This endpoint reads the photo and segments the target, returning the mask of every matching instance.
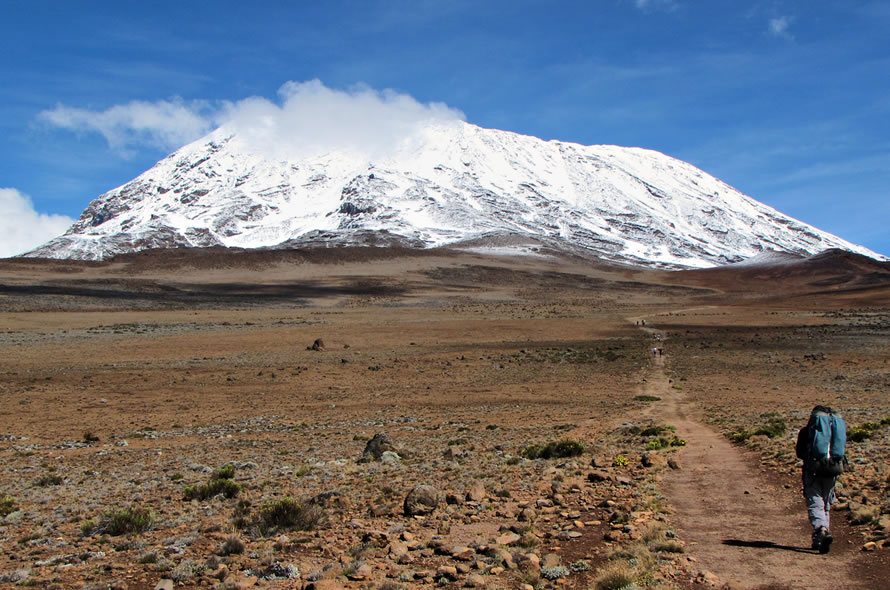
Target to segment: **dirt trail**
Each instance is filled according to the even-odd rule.
[[[787,489],[779,479],[766,473],[742,451],[706,425],[694,405],[685,399],[682,389],[674,389],[664,370],[665,356],[652,358],[652,369],[644,387],[645,393],[661,397],[647,412],[652,419],[676,426],[678,436],[687,440],[687,446],[680,450],[678,460],[682,469],[665,473],[661,487],[672,509],[672,521],[680,537],[687,542],[687,553],[696,559],[696,568],[715,575],[721,583],[733,588],[750,588],[827,590],[867,587],[858,582],[852,563],[856,553],[848,544],[840,527],[835,527],[835,542],[829,555],[821,555],[810,549],[810,531],[802,498],[797,487]]]

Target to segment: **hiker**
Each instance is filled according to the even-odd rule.
[[[802,472],[803,492],[807,506],[809,521],[813,528],[812,547],[823,554],[828,553],[833,539],[831,535],[829,518],[830,508],[836,499],[835,486],[838,476],[843,473],[845,464],[846,426],[842,418],[829,407],[818,405],[813,408],[807,425],[799,431],[796,446],[796,454],[803,462]]]

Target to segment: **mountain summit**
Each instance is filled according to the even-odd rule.
[[[611,261],[676,268],[707,267],[743,260],[768,251],[809,255],[837,247],[883,260],[881,256],[777,212],[687,163],[650,150],[612,146],[588,146],[540,139],[454,121],[430,123],[385,153],[370,155],[344,149],[297,156],[268,152],[253,138],[247,139],[223,127],[171,154],[142,175],[94,200],[66,233],[26,255],[39,257],[93,259],[150,248],[223,246],[244,248],[291,247],[312,244],[397,244],[426,247],[463,243],[535,243],[569,251],[586,252]]]

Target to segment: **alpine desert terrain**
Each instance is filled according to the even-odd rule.
[[[6,587],[153,589],[181,587],[264,588],[881,588],[890,577],[890,265],[836,250],[808,258],[692,271],[656,271],[539,254],[504,256],[464,251],[345,247],[294,251],[151,250],[100,262],[29,259],[0,260],[0,582]],[[793,442],[815,403],[833,406],[847,420],[849,469],[841,478],[831,525],[836,540],[827,556],[812,550]]]

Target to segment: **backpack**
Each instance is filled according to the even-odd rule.
[[[812,473],[822,476],[837,476],[844,472],[846,461],[845,453],[846,439],[846,424],[840,415],[836,414],[829,408],[822,406],[817,406],[811,414],[806,430],[806,452],[803,457],[805,467]]]

